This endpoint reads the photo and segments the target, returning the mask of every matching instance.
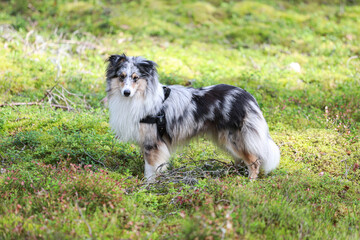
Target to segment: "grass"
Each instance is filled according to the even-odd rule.
[[[145,1],[32,1],[0,1],[0,95],[0,104],[42,102],[38,105],[0,107],[0,157],[1,163],[0,186],[0,238],[9,239],[25,238],[34,239],[229,239],[358,239],[360,235],[360,144],[359,140],[360,124],[360,36],[358,32],[360,8],[357,1],[324,0],[320,1],[217,1]],[[278,169],[254,182],[241,175],[225,172],[204,177],[194,176],[194,185],[166,181],[160,186],[143,186],[143,160],[138,148],[130,143],[118,143],[109,129],[105,96],[104,61],[111,54],[123,52],[132,55],[141,55],[157,62],[162,83],[189,85],[197,87],[221,83],[231,84],[245,89],[255,96],[269,124],[271,135],[281,150],[281,162]],[[192,142],[174,155],[171,161],[171,170],[198,162],[199,169],[209,169],[208,158],[229,162],[231,158],[203,138]],[[301,66],[301,72],[294,71],[289,65],[295,62]],[[58,105],[68,106],[72,111],[55,107]]]

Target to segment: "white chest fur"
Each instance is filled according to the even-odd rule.
[[[114,131],[119,140],[125,142],[129,141],[133,141],[138,142],[139,140],[139,122],[142,117],[142,113],[140,109],[136,103],[134,103],[138,101],[131,101],[134,99],[130,99],[118,96],[115,96],[110,98],[109,102],[110,120],[109,122],[112,130]]]
[[[163,96],[156,94],[150,96],[149,94],[146,98],[134,96],[135,97],[124,97],[119,94],[113,94],[109,99],[110,124],[111,128],[119,139],[120,141],[127,142],[139,142],[140,138],[139,131],[140,124],[140,120],[144,118],[149,115],[154,115],[161,109],[162,105],[162,100]]]

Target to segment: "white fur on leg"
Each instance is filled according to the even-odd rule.
[[[145,160],[145,171],[144,176],[145,174],[145,179],[149,182],[154,182],[154,180],[156,176],[156,169],[155,167],[151,165]]]
[[[165,143],[158,145],[158,150],[151,156],[152,158],[156,157],[156,159],[151,159],[153,160],[149,163],[147,159],[145,159],[145,171],[144,175],[148,182],[154,182],[156,175],[157,174],[167,169],[167,163],[169,159],[170,155],[170,153]]]

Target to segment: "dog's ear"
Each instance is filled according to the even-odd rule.
[[[137,63],[137,65],[141,73],[145,75],[151,75],[155,72],[157,72],[157,71],[156,67],[158,66],[155,62],[148,60],[142,60]]]
[[[111,64],[109,65],[116,66],[120,64],[125,61],[126,61],[127,58],[125,54],[124,53],[120,55],[111,55],[108,59],[107,61]]]
[[[112,78],[116,76],[116,71],[117,67],[121,65],[121,64],[127,60],[127,56],[123,53],[122,55],[112,55],[105,61],[109,62],[108,67],[107,65],[106,75],[108,79]]]

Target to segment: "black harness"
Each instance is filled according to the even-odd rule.
[[[166,118],[164,108],[163,106],[160,111],[155,115],[157,116],[148,116],[140,120],[140,123],[155,124],[157,125],[157,129],[160,137],[162,137],[166,132]],[[170,95],[171,89],[165,86],[163,86],[164,96],[163,104],[165,101],[169,96]]]

